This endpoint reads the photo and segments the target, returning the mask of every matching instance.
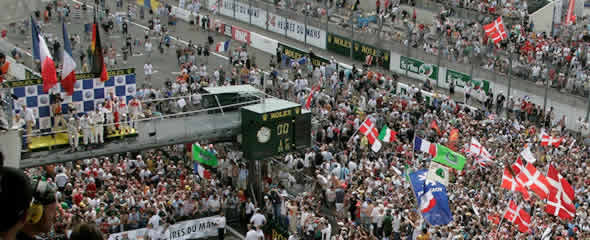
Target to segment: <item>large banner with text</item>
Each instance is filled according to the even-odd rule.
[[[170,226],[165,230],[161,227],[155,230],[150,230],[145,228],[124,232],[109,235],[108,240],[122,240],[125,235],[130,239],[146,239],[146,237],[149,233],[149,231],[164,231],[162,240],[180,240],[204,238],[218,236],[218,228],[224,227],[222,219],[225,217],[215,216],[213,217],[209,217],[185,221],[174,224]]]

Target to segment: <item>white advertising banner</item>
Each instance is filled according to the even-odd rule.
[[[219,11],[221,15],[232,17],[235,15],[233,15],[234,11],[234,0],[217,0],[221,7],[218,6],[218,11]]]
[[[224,225],[220,225],[223,217],[215,216],[213,217],[208,217],[180,222],[170,226],[165,231],[161,239],[168,240],[181,240],[203,238],[217,236],[219,227],[224,227]],[[109,235],[109,240],[118,240],[123,239],[123,235],[127,235],[128,239],[145,239],[145,236],[150,232],[145,228]]]
[[[278,46],[278,41],[253,32],[250,32],[251,47],[255,48],[270,54],[274,55],[276,54],[276,50]]]
[[[286,34],[289,38],[303,42],[307,41],[307,43],[311,45],[322,49],[326,49],[326,32],[317,28],[309,26],[307,26],[307,30],[305,24],[292,20],[283,17],[269,12],[269,30],[281,34]]]
[[[178,18],[184,20],[185,22],[189,22],[192,16],[190,11],[180,8],[176,7],[172,7],[172,14]]]
[[[241,2],[238,0],[236,0],[235,5],[235,18],[240,21],[244,22],[249,23],[250,18],[249,15],[250,10],[249,9],[248,3]]]

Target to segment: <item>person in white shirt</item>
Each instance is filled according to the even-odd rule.
[[[67,184],[69,179],[67,175],[65,174],[63,169],[57,169],[57,173],[55,177],[55,182],[57,186],[60,191],[63,191],[63,189],[66,185]]]
[[[130,124],[131,128],[135,128],[135,122],[139,117],[142,111],[142,106],[140,101],[134,96],[133,96],[129,103],[129,107],[128,108],[130,115]]]
[[[152,49],[152,45],[151,40],[147,39],[145,42],[145,47],[144,45],[145,49],[144,47],[147,57],[147,59],[150,60],[151,58]]]
[[[99,103],[94,113],[92,115],[93,121],[95,124],[93,138],[93,142],[103,144],[104,142],[103,136],[104,134],[104,125],[103,125],[105,120],[104,117],[104,113],[102,112],[102,108]]]
[[[160,225],[161,217],[159,212],[158,212],[152,216],[148,221],[148,224],[152,226],[153,226],[154,229],[157,229]]]
[[[33,125],[34,126],[36,121],[34,111],[33,113],[33,109],[27,107],[26,104],[23,104],[22,108],[24,117],[24,121],[25,119],[27,135],[30,135],[32,134]],[[29,144],[31,140],[31,137],[29,136],[27,139],[27,140]]]
[[[75,113],[75,111],[73,111],[72,115],[68,120],[68,124],[67,122],[68,128],[69,144],[70,144],[72,152],[76,150],[78,146],[79,142],[79,138],[80,132],[79,134],[80,126],[78,120],[74,117]]]
[[[249,231],[246,234],[245,240],[258,240],[258,234],[256,230],[251,227],[253,226],[249,225],[248,226]]]
[[[149,61],[144,64],[144,68],[145,80],[147,82],[151,82],[151,76],[153,73],[153,67],[150,61]]]
[[[83,139],[83,143],[84,145],[88,145],[92,141],[93,137],[91,129],[92,123],[92,119],[88,117],[89,116],[85,113],[84,113],[81,118],[80,121],[80,125],[82,129]]]
[[[262,226],[262,225],[266,224],[266,220],[265,216],[260,213],[260,209],[256,209],[256,213],[254,214],[250,220],[250,223],[254,225],[256,227]]]

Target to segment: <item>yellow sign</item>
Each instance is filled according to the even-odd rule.
[[[272,231],[272,240],[287,240],[287,238],[279,233],[274,229]]]
[[[336,36],[333,36],[333,44],[347,48],[350,48],[352,44],[352,42],[350,40],[341,38]]]
[[[150,1],[150,4],[153,11],[156,11],[159,7],[159,0],[147,0]],[[137,4],[141,6],[145,6],[144,0],[137,0]]]
[[[263,114],[262,118],[264,122],[265,121],[268,119],[268,114]]]
[[[285,110],[276,112],[270,113],[270,119],[277,119],[290,116],[292,115],[292,111],[290,108],[289,110]]]

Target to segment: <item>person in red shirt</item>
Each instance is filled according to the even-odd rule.
[[[6,61],[6,57],[5,57],[4,53],[0,53],[0,83],[2,83],[6,78],[6,74],[8,73],[10,66],[10,62]]]
[[[96,184],[92,181],[86,186],[86,192],[88,197],[93,198],[95,198],[97,189]]]

